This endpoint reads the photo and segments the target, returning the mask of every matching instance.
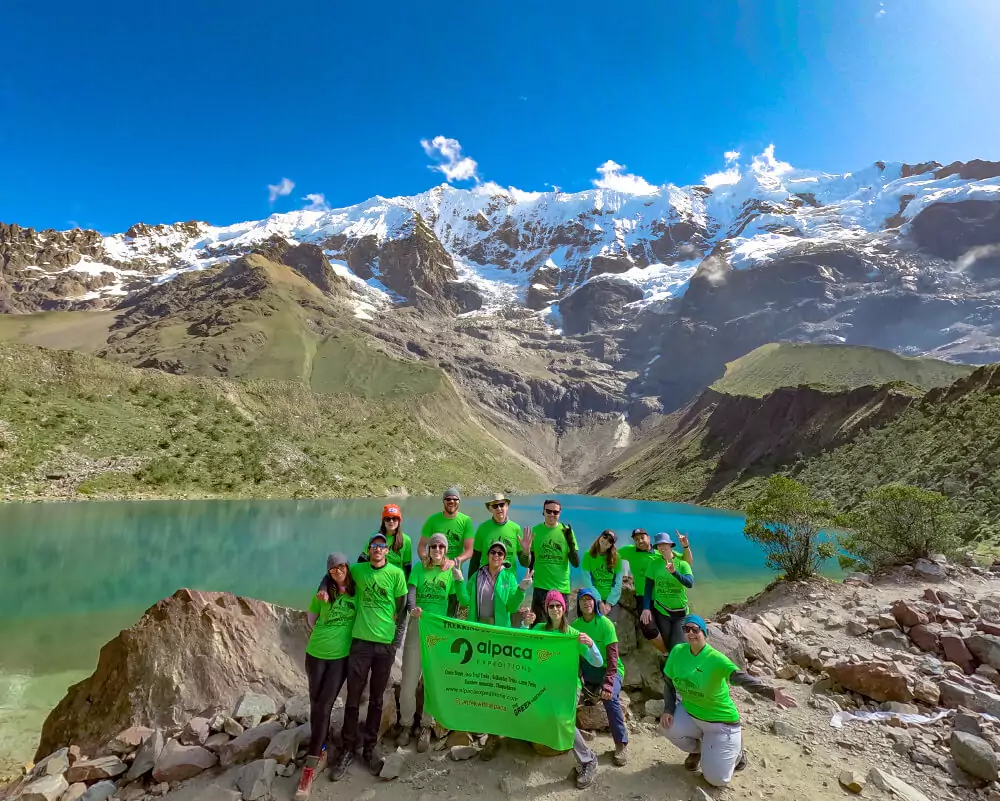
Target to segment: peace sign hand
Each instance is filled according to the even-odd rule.
[[[519,583],[518,585],[520,589],[525,591],[532,585],[533,581],[533,570],[528,570],[524,577]]]

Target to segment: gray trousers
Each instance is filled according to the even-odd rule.
[[[596,756],[587,744],[582,735],[579,728],[575,728],[574,733],[575,733],[573,749],[574,756],[580,766],[596,759]],[[578,690],[577,697],[577,706],[579,705],[580,695]]]
[[[422,673],[422,669],[419,630],[418,620],[410,619],[404,639],[402,658],[402,674],[399,699],[400,709],[400,724],[405,730],[413,727],[416,708],[416,692]],[[434,725],[433,717],[429,714],[425,703],[422,719],[418,722],[421,727],[429,727]]]
[[[674,745],[684,752],[701,754],[701,768],[703,776],[708,783],[721,788],[730,782],[742,750],[742,735],[740,723],[724,723],[703,721],[692,717],[684,708],[682,704],[678,703],[671,728],[660,730]]]

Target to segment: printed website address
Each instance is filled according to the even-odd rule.
[[[453,703],[456,705],[460,705],[491,709],[497,711],[506,711],[508,707],[488,702],[455,698]]]

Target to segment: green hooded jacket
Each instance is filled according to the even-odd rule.
[[[525,591],[519,588],[517,578],[514,570],[502,567],[496,578],[494,593],[494,625],[506,627],[511,627],[511,615],[518,610],[525,597]],[[468,578],[466,589],[469,599],[469,609],[467,619],[471,622],[480,622],[477,607],[478,599],[477,586],[478,572],[489,569],[485,566]]]

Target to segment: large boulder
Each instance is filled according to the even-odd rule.
[[[228,767],[235,764],[240,764],[260,758],[268,747],[274,738],[285,730],[279,721],[270,721],[247,731],[233,740],[221,746],[219,750],[219,758],[223,767]]]
[[[738,640],[747,659],[762,661],[770,666],[774,665],[775,651],[769,642],[763,627],[749,620],[737,615],[731,615],[723,624],[723,629]]]
[[[126,772],[127,766],[116,756],[107,756],[88,760],[81,760],[76,762],[66,771],[65,776],[69,783],[88,782],[114,778]]]
[[[883,662],[870,661],[866,662],[840,662],[827,669],[832,680],[844,688],[878,701],[889,701],[908,702],[913,700],[913,685],[911,676]]]
[[[997,755],[986,740],[977,736],[959,731],[953,731],[951,735],[950,748],[952,756],[957,766],[969,774],[985,781],[997,781],[1000,776],[998,759]]]
[[[174,740],[169,740],[157,758],[152,774],[154,781],[170,783],[190,778],[216,765],[219,760],[215,754],[200,746],[185,746]]]
[[[994,668],[1000,670],[1000,636],[988,634],[974,634],[965,639],[965,644],[970,652],[981,662]]]
[[[723,653],[741,669],[745,669],[747,665],[747,658],[742,644],[738,638],[726,632],[715,623],[707,623],[707,635],[708,641],[714,648]]]
[[[892,605],[891,611],[894,618],[902,626],[909,627],[921,624],[925,624],[929,622],[929,617],[912,602],[901,600],[897,600]]]
[[[306,688],[301,662],[308,636],[306,613],[230,594],[182,589],[151,607],[134,626],[122,632],[102,648],[95,673],[72,687],[44,722],[37,756],[43,756],[72,741],[91,753],[100,744],[130,725],[176,730],[204,710],[220,706],[230,709],[247,690],[282,699],[304,692]]]
[[[24,786],[20,796],[21,801],[57,801],[70,786],[61,774],[44,776],[33,781]]]

